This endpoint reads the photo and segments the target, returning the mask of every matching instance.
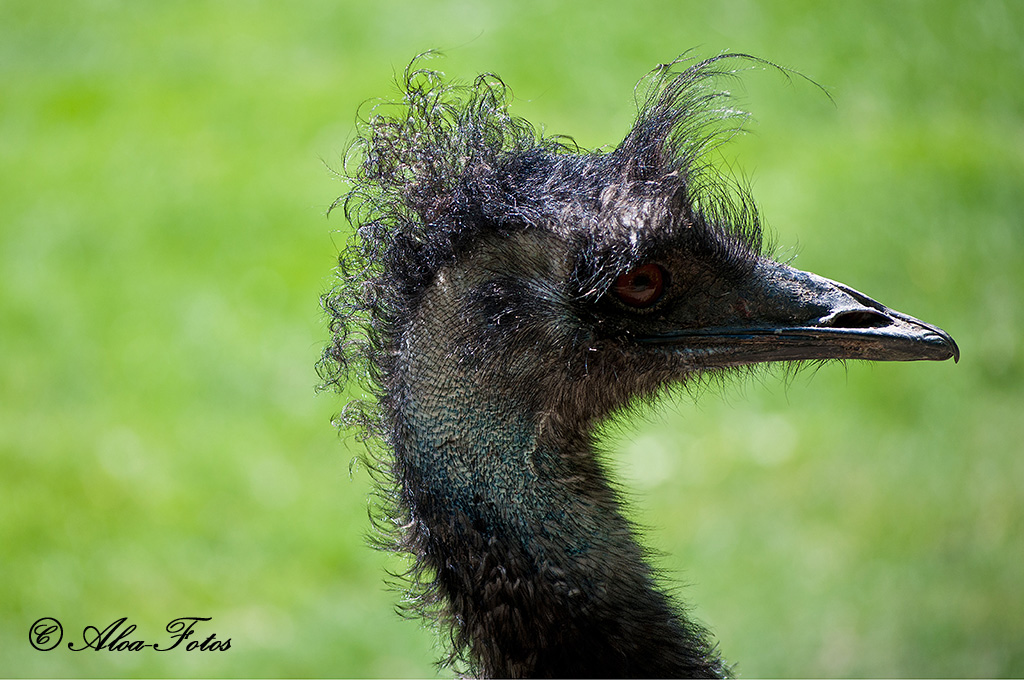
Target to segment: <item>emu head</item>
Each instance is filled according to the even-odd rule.
[[[358,312],[370,312],[370,360],[381,368],[385,410],[397,410],[406,397],[390,392],[392,377],[473,380],[490,398],[529,411],[568,436],[628,400],[707,371],[763,362],[810,359],[940,360],[959,356],[953,339],[940,329],[889,308],[844,285],[779,263],[762,253],[760,224],[753,202],[743,187],[720,176],[708,163],[709,152],[739,129],[728,93],[711,88],[712,80],[736,73],[725,68],[731,54],[697,63],[677,73],[668,65],[655,72],[633,129],[611,153],[584,152],[557,139],[539,138],[528,124],[507,114],[504,87],[494,76],[482,76],[471,88],[448,88],[433,71],[407,71],[402,115],[375,114],[370,120],[355,190],[344,199],[348,218],[361,225],[355,251],[342,263],[361,268],[353,277]],[[344,365],[346,340],[356,312],[338,313],[342,294],[334,297],[337,341],[332,356]]]

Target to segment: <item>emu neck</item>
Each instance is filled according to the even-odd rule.
[[[591,432],[570,432],[545,426],[542,376],[530,373],[552,371],[532,350],[544,355],[543,342],[523,343],[512,356],[499,347],[469,348],[459,342],[473,327],[472,313],[464,305],[481,281],[448,274],[424,295],[417,319],[401,337],[396,374],[390,388],[393,403],[400,404],[395,435],[396,468],[413,522],[419,561],[436,575],[435,585],[454,624],[455,636],[476,674],[506,677],[551,676],[721,676],[722,665],[700,630],[676,614],[666,596],[655,588],[651,571],[593,452]]]

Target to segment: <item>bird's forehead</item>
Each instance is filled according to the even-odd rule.
[[[596,241],[624,241],[635,240],[641,236],[649,237],[680,221],[682,211],[675,197],[676,190],[661,183],[613,182],[586,192],[546,199],[543,211],[549,230],[557,234],[575,238],[584,237]]]
[[[666,200],[659,197],[641,197],[618,202],[601,210],[598,220],[597,240],[603,240],[623,246],[634,247],[643,242],[650,243],[660,241],[671,236],[680,221],[671,211]]]
[[[624,266],[649,256],[653,253],[672,249],[674,241],[680,238],[691,226],[684,215],[673,203],[671,197],[647,192],[641,193],[621,185],[612,185],[602,191],[597,208],[590,220],[579,226],[579,237],[585,241],[591,254],[596,260],[608,262],[610,258]]]

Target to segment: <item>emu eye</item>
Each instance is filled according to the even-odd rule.
[[[660,299],[664,291],[666,274],[663,268],[656,264],[648,263],[618,277],[612,287],[613,293],[622,303],[635,308],[644,308],[652,306]]]

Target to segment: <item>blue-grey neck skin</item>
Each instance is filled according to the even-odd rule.
[[[483,242],[458,268],[445,268],[423,295],[414,321],[403,331],[392,389],[393,402],[403,405],[394,443],[404,497],[425,539],[424,558],[437,574],[437,586],[460,624],[474,669],[484,676],[637,676],[722,675],[722,665],[699,629],[678,618],[666,597],[655,588],[649,566],[593,453],[590,429],[612,404],[589,397],[586,382],[601,379],[575,358],[600,349],[577,320],[567,316],[566,290],[551,284],[568,280],[571,264],[557,239],[549,235],[518,233],[511,244],[497,237]],[[510,298],[503,286],[521,293]]]

